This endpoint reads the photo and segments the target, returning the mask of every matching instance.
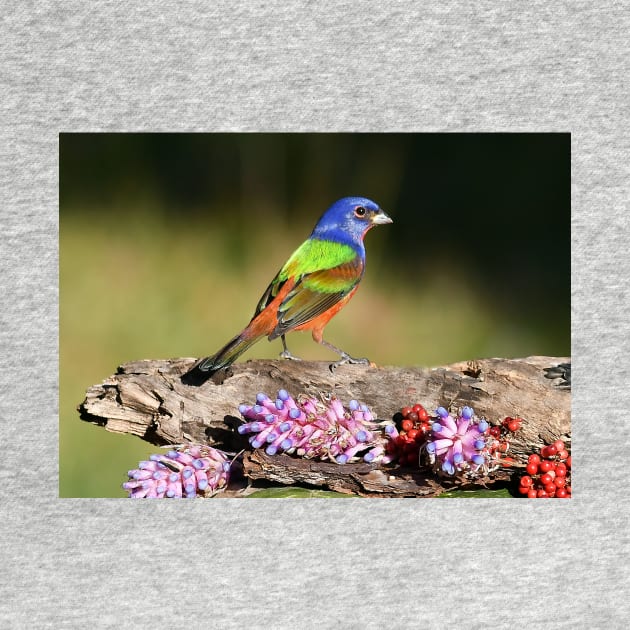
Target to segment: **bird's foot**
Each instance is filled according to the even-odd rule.
[[[287,349],[286,349],[278,355],[284,359],[292,360],[297,361],[301,361],[302,359],[294,355]]]
[[[338,366],[346,364],[358,364],[369,365],[370,363],[369,359],[365,358],[354,358],[349,355],[345,353],[342,353],[342,357],[339,361],[332,363],[329,367],[332,373]]]

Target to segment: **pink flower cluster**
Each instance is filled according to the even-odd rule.
[[[263,393],[259,393],[253,406],[243,404],[238,408],[246,422],[237,428],[240,434],[253,434],[248,438],[253,448],[265,448],[265,452],[270,455],[282,452],[308,458],[328,459],[343,464],[352,461],[362,453],[364,460],[369,462],[386,461],[383,446],[384,440],[368,407],[352,400],[346,409],[338,399],[333,397],[326,403],[314,398],[299,397],[297,401],[286,390],[280,389],[274,401]]]
[[[171,450],[167,453],[151,455],[149,461],[140,461],[138,469],[128,471],[129,480],[121,486],[129,492],[130,498],[183,498],[208,497],[225,488],[229,482],[230,462],[224,452],[208,446],[191,444],[181,448],[181,450]]]
[[[478,472],[487,462],[486,434],[489,426],[485,420],[479,420],[475,418],[473,408],[464,406],[456,419],[443,407],[439,407],[436,411],[438,417],[433,423],[431,429],[432,438],[427,443],[425,448],[431,462],[438,465],[443,472],[449,475],[453,475],[457,472],[464,471]]]

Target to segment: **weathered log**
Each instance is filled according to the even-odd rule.
[[[549,369],[569,362],[568,358],[530,357],[524,359],[484,359],[434,368],[411,368],[344,365],[331,372],[326,362],[269,361],[263,360],[238,363],[199,387],[182,384],[181,377],[193,364],[195,359],[147,360],[128,363],[118,367],[118,372],[99,384],[89,388],[79,410],[84,420],[104,426],[109,431],[133,434],[158,445],[192,442],[212,444],[224,449],[236,451],[247,447],[249,443],[233,429],[239,424],[238,404],[253,402],[260,390],[272,395],[282,387],[295,396],[305,394],[317,397],[333,394],[345,402],[354,398],[369,405],[379,420],[389,420],[406,404],[420,402],[427,408],[472,406],[477,414],[496,424],[506,416],[523,417],[522,429],[512,436],[510,455],[521,465],[531,451],[559,438],[570,441],[570,393],[563,377],[569,378],[566,368]],[[383,468],[370,464],[347,464],[343,466],[286,456],[269,457],[259,452],[245,453],[243,460],[244,473],[251,479],[265,479],[283,483],[300,483],[371,496],[429,496],[440,492],[446,484],[438,483],[429,471]],[[499,474],[486,482],[507,477]]]
[[[260,479],[281,484],[299,484],[321,487],[338,492],[374,497],[434,496],[444,491],[447,486],[440,483],[435,475],[424,469],[401,469],[396,467],[381,469],[376,464],[353,463],[340,466],[339,464],[292,457],[284,454],[269,456],[259,449],[245,454],[243,462],[245,475],[251,479]]]

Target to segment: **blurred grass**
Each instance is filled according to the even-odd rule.
[[[135,437],[112,434],[81,421],[76,409],[88,387],[103,380],[121,364],[135,359],[209,355],[247,324],[264,289],[291,252],[306,237],[318,216],[307,214],[291,227],[280,218],[254,217],[244,230],[226,206],[208,220],[199,212],[180,217],[165,213],[158,203],[149,202],[122,212],[110,206],[84,213],[77,207],[61,212],[60,233],[60,497],[123,497],[120,485],[126,478],[126,471],[157,449]],[[416,266],[401,268],[395,256],[385,254],[384,227],[371,231],[366,240],[368,259],[366,275],[355,298],[327,328],[326,338],[355,356],[367,356],[380,364],[433,365],[486,356],[525,356],[533,354],[566,354],[569,350],[569,332],[565,321],[545,317],[545,309],[519,308],[517,295],[510,309],[485,292],[483,281],[470,275],[465,258],[422,259],[420,246]],[[331,359],[331,353],[313,343],[309,333],[293,333],[287,339],[293,353],[309,359]],[[282,344],[262,340],[241,359],[278,356]]]

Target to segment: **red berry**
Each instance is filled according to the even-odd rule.
[[[554,446],[553,444],[546,447],[546,452],[548,457],[551,457],[556,455],[558,451],[558,450],[555,445]]]
[[[520,485],[518,489],[518,491],[519,493],[524,495],[529,493],[530,489],[531,488],[521,485]]]
[[[550,496],[554,495],[557,489],[555,485],[553,483],[549,483],[544,485],[544,489]]]
[[[407,417],[408,419],[415,423],[418,422],[418,414],[413,411],[409,413]]]
[[[413,428],[407,432],[407,435],[410,439],[415,440],[419,434],[419,432],[417,429]]]
[[[542,473],[546,473],[553,469],[553,466],[551,461],[547,460],[542,460],[539,465],[539,469]]]
[[[417,413],[420,420],[424,422],[428,420],[429,419],[429,415],[427,411],[423,408],[416,412]]]
[[[518,431],[521,427],[521,423],[517,420],[512,419],[507,425],[508,430],[512,432],[514,432]]]
[[[549,495],[542,489],[539,489],[537,492],[537,498],[548,498]]]
[[[489,428],[489,432],[493,437],[498,438],[499,438],[501,434],[501,430],[499,426],[493,426]]]
[[[502,425],[506,427],[507,427],[510,422],[513,421],[513,418],[509,417],[507,417],[502,421]]]
[[[546,485],[552,482],[553,481],[553,477],[547,473],[543,474],[542,474],[540,478],[540,482],[544,485]]]
[[[567,492],[565,488],[558,488],[555,494],[556,498],[568,498],[569,494]]]
[[[406,419],[402,421],[401,426],[402,430],[407,432],[411,430],[413,428],[414,424],[410,419]]]
[[[572,492],[571,486],[570,485],[566,485],[564,489],[565,489],[568,494],[571,494]]]
[[[572,459],[570,454],[566,461],[566,464],[567,468],[571,468],[572,467],[571,463]]]
[[[528,459],[528,463],[531,464],[538,464],[541,462],[541,458],[539,455],[535,454],[531,454]]]
[[[565,460],[568,458],[569,454],[567,450],[563,449],[561,450],[559,450],[557,454],[559,459],[561,460]]]
[[[537,490],[532,487],[530,487],[527,494],[528,498],[537,498]]]
[[[563,441],[559,439],[560,440],[556,440],[553,444],[556,448],[558,452],[559,451],[563,450],[565,446]]]
[[[511,467],[514,463],[514,458],[510,457],[504,457],[502,460],[502,464],[506,467]]]
[[[408,406],[401,408],[401,413],[404,418],[407,418],[410,412],[411,413],[412,412],[412,408]]]
[[[522,476],[520,480],[520,485],[523,486],[530,487],[533,483],[533,479],[529,476]]]
[[[537,474],[538,470],[538,464],[533,463],[529,463],[526,468],[527,473],[531,475]]]
[[[553,482],[556,487],[559,488],[563,488],[566,484],[566,478],[564,477],[556,477]]]
[[[421,404],[417,403],[413,405],[412,410],[415,413],[419,414],[424,408]]]
[[[543,458],[545,458],[549,457],[549,455],[547,451],[547,446],[543,446],[541,449],[540,453]]]
[[[559,463],[556,467],[555,471],[557,476],[562,477],[566,476],[567,470],[566,465],[562,463]]]

